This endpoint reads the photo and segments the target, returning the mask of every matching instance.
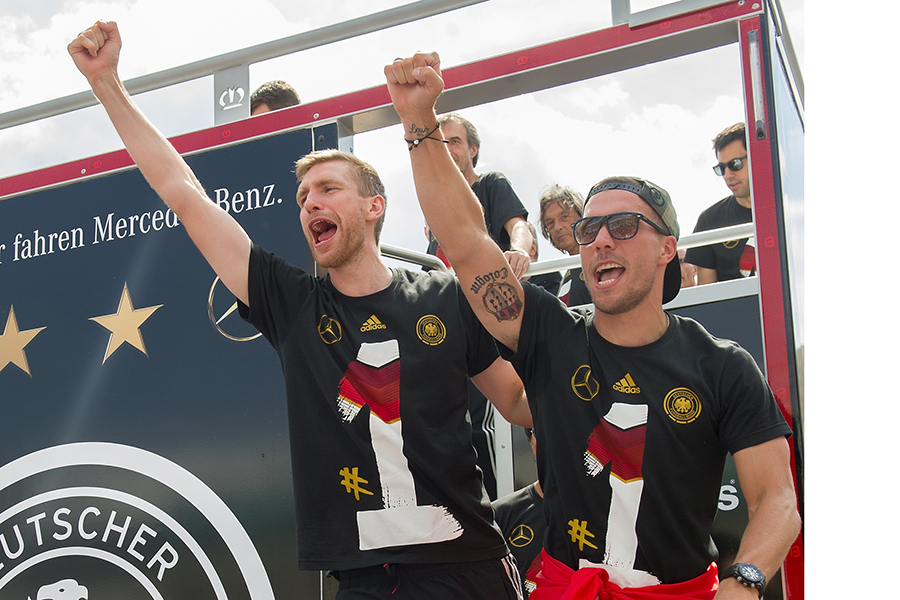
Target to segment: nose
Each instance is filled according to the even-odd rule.
[[[314,191],[310,191],[305,200],[303,204],[303,210],[305,210],[309,213],[312,213],[320,209],[321,209],[321,198],[319,194]]]
[[[603,223],[599,230],[595,239],[587,246],[601,248],[610,248],[615,246],[617,241],[609,234],[608,225],[607,223]]]

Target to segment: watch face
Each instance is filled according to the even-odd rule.
[[[738,567],[738,571],[741,577],[749,582],[758,583],[763,580],[763,574],[758,568],[751,564],[742,564]]]

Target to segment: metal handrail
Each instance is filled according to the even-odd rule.
[[[446,271],[447,269],[444,263],[438,258],[432,255],[382,243],[380,246],[382,255],[391,258],[401,260],[440,271]]]
[[[415,2],[321,28],[194,62],[158,72],[130,79],[123,83],[130,94],[138,94],[205,77],[226,69],[247,65],[348,39],[479,3],[487,0],[420,0]],[[0,130],[89,107],[99,103],[91,91],[85,91],[0,114]]]

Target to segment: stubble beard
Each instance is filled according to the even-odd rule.
[[[327,269],[340,269],[361,259],[365,251],[366,237],[365,219],[361,216],[341,222],[341,228],[339,232],[342,238],[340,247],[336,248],[326,256],[319,254],[314,247],[312,241],[310,241],[311,252],[316,263]]]
[[[655,274],[648,270],[646,275],[642,276],[631,284],[618,298],[612,299],[606,298],[603,290],[598,290],[592,285],[589,290],[595,309],[600,312],[607,315],[620,315],[629,312],[642,304],[648,297],[653,289]]]

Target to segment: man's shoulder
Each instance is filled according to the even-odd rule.
[[[309,280],[315,282],[321,278],[315,276],[304,269],[289,262],[284,258],[270,251],[259,245],[254,243],[251,248],[248,271],[251,275],[255,273],[268,273],[271,278],[288,278],[292,280]]]
[[[459,289],[459,284],[457,279],[451,272],[434,269],[428,271],[416,270],[412,270],[402,267],[392,267],[394,274],[395,287],[400,288],[415,289],[421,292],[430,291],[451,290],[455,291]]]
[[[715,355],[721,357],[725,360],[730,360],[735,357],[740,357],[741,360],[752,359],[747,351],[740,346],[736,341],[730,339],[717,337],[712,334],[701,324],[693,319],[672,313],[668,313],[670,317],[674,319],[682,342],[692,348],[694,355],[701,352],[709,356]]]
[[[546,318],[559,315],[566,321],[583,321],[587,327],[593,316],[593,306],[567,307],[557,296],[550,294],[547,290],[528,281],[522,281],[522,286],[525,293],[526,311],[536,318]],[[528,310],[529,305],[535,310]]]
[[[702,211],[698,218],[694,232],[698,232],[732,225],[736,225],[752,221],[752,211],[741,206],[732,194],[715,203]]]
[[[534,503],[534,484],[531,484],[518,490],[499,498],[491,503],[492,507],[495,511],[511,510],[525,503],[530,504]]]
[[[491,171],[479,175],[471,186],[476,195],[498,193],[502,191],[508,191],[513,193],[511,184],[509,180],[502,172]]]
[[[506,176],[498,172],[489,172],[478,176],[471,188],[481,203],[487,213],[486,221],[493,224],[493,228],[498,228],[510,218],[520,216],[527,218],[528,213]],[[495,236],[499,234],[499,230],[495,229],[491,233]]]
[[[483,184],[488,184],[500,181],[508,182],[508,179],[503,173],[495,171],[491,171],[478,175],[474,184],[473,185],[478,185],[480,181]]]
[[[700,217],[702,218],[717,214],[728,208],[731,203],[737,201],[733,195],[730,195],[714,203],[702,211]]]

